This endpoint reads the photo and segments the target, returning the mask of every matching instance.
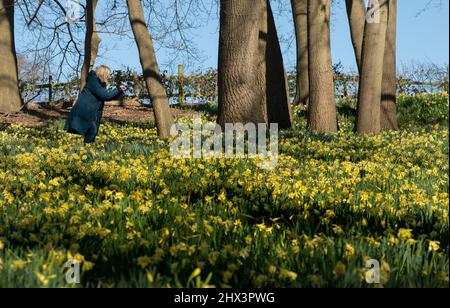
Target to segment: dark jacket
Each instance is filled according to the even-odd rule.
[[[108,90],[105,83],[102,83],[93,70],[87,76],[86,84],[84,88],[81,92],[76,103],[70,112],[64,128],[64,130],[68,132],[82,135],[86,135],[87,130],[90,128],[93,122],[97,122],[98,111],[102,111],[105,101],[117,99],[122,93],[121,89],[119,88],[112,90]]]

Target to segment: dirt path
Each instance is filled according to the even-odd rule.
[[[0,124],[21,124],[28,127],[34,127],[36,128],[46,126],[49,122],[66,119],[69,112],[67,105],[61,102],[47,106],[40,104],[29,104],[26,109],[18,113],[8,115],[0,114]],[[153,122],[154,118],[153,109],[139,104],[128,103],[123,106],[117,106],[109,104],[105,104],[103,116],[105,120],[121,123],[136,123]],[[175,108],[171,108],[172,113],[175,118],[184,117],[190,117],[196,115],[198,112],[187,110],[182,110]]]

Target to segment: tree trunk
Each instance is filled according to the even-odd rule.
[[[85,87],[86,79],[88,74],[92,69],[94,65],[98,52],[101,39],[96,31],[95,15],[95,11],[97,4],[98,0],[87,0],[86,7],[86,26],[85,45],[85,49],[84,62],[82,67],[80,88],[81,90]]]
[[[265,87],[265,74],[261,74],[265,69],[265,63],[260,51],[266,44],[267,36],[260,32],[261,16],[265,16],[264,5],[264,0],[245,1],[239,0],[220,0],[220,29],[218,75],[218,98],[219,104],[218,123],[224,128],[226,123],[268,123],[266,104]]]
[[[219,97],[219,110],[218,123],[223,127],[228,123],[240,123],[244,124],[251,123],[278,123],[279,128],[290,128],[292,124],[287,78],[283,63],[282,55],[271,8],[268,0],[245,1],[239,0],[221,0],[219,55],[219,75],[218,79]]]
[[[153,106],[158,134],[161,139],[169,138],[170,134],[170,129],[174,122],[169,105],[167,95],[162,83],[159,67],[157,61],[152,38],[149,32],[145,20],[141,0],[127,0],[130,23],[137,45],[144,77],[147,85],[149,95]]]
[[[273,123],[277,123],[280,129],[287,129],[291,128],[293,124],[290,99],[289,88],[286,71],[285,71],[282,53],[278,37],[274,18],[270,2],[270,0],[267,0],[265,7],[267,18],[262,20],[263,24],[260,33],[267,33],[267,37],[266,48],[263,50],[265,54],[266,71],[265,71],[267,104],[268,124]]]
[[[17,57],[15,48],[14,31],[14,0],[0,0],[0,112],[8,114],[18,112],[21,108],[22,102],[18,82],[18,76]]]
[[[379,22],[373,22],[366,18],[362,56],[362,61],[358,100],[357,131],[360,134],[377,134],[381,131],[380,119],[381,101],[380,103],[381,95],[383,74],[384,54],[386,43],[386,35],[388,16],[388,10],[389,0],[379,0]],[[373,11],[373,3],[378,1],[370,1],[368,11]]]
[[[308,0],[291,0],[292,9],[293,13],[296,37],[297,54],[296,81],[296,96],[294,101],[294,105],[301,105],[299,104],[307,105],[309,101],[309,90],[308,45],[308,25],[307,8]]]
[[[365,23],[366,9],[364,0],[346,0],[347,15],[348,17],[351,35],[352,42],[355,54],[355,56],[359,73],[361,74],[361,60],[363,44],[364,33]]]
[[[309,57],[310,96],[308,116],[308,125],[310,130],[321,133],[332,133],[337,132],[337,120],[335,98],[335,92],[333,76],[331,48],[330,43],[330,9],[331,7],[330,0],[314,0],[308,2],[308,35]]]
[[[381,126],[381,130],[398,130],[398,126],[396,104],[397,90],[396,53],[397,19],[397,0],[390,0],[389,7],[389,17],[386,38],[386,44],[384,57],[383,80],[382,84],[381,107],[380,122]]]

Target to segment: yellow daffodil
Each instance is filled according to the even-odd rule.
[[[429,251],[438,251],[440,248],[440,242],[436,241],[429,241]]]
[[[410,229],[399,229],[398,236],[399,238],[409,240],[407,239],[412,239],[413,235],[412,234],[412,230]]]
[[[143,268],[145,268],[150,264],[151,260],[148,256],[142,256],[137,259],[137,264]]]

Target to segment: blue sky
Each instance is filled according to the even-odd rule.
[[[413,62],[430,62],[440,64],[447,64],[449,56],[449,0],[442,1],[442,8],[430,7],[427,11],[420,12],[429,0],[398,0],[398,56],[399,66]],[[356,66],[350,38],[344,3],[340,1],[334,8],[333,12],[332,37],[333,62],[341,61],[347,70],[354,70]],[[205,58],[203,62],[197,64],[197,68],[217,67],[218,33],[218,20],[212,20],[209,24],[192,32],[195,42]],[[120,45],[116,50],[109,50],[108,54],[101,60],[114,67],[127,66],[139,68],[138,58],[136,48],[130,43]],[[283,16],[276,16],[276,22],[279,29],[280,35],[288,35],[292,28],[292,20],[288,13]],[[285,64],[288,69],[292,69],[295,64],[295,44],[289,48],[285,43],[283,47]],[[162,64],[167,62],[168,56],[165,50],[160,49],[157,55],[162,68],[174,73],[177,67],[166,67]],[[291,1],[285,0],[288,4]]]
[[[418,15],[425,6],[429,0],[398,0],[398,66],[414,62],[430,62],[442,65],[448,63],[449,53],[449,1],[443,0],[441,8],[432,7]],[[356,66],[350,38],[348,22],[347,21],[344,0],[339,0],[333,8],[332,31],[331,29],[333,59],[334,63],[341,61],[346,70],[355,70]],[[96,64],[106,64],[115,69],[121,69],[129,67],[140,70],[139,60],[137,50],[131,39],[123,37],[119,42],[117,36],[111,36],[103,35],[101,54]],[[200,70],[217,67],[218,41],[218,18],[212,18],[209,22],[202,27],[191,31],[192,38],[201,52],[202,60],[188,67],[187,71]],[[292,34],[293,28],[291,12],[276,16],[276,23],[280,36],[287,37]],[[157,56],[162,70],[167,70],[170,74],[177,71],[176,63],[184,64],[183,58],[176,59],[169,67],[166,63],[171,59],[169,51],[161,48],[157,50]],[[293,69],[295,64],[295,44],[293,41],[289,48],[287,43],[282,45],[285,63],[288,70]],[[290,0],[283,0],[286,4],[289,10]]]

